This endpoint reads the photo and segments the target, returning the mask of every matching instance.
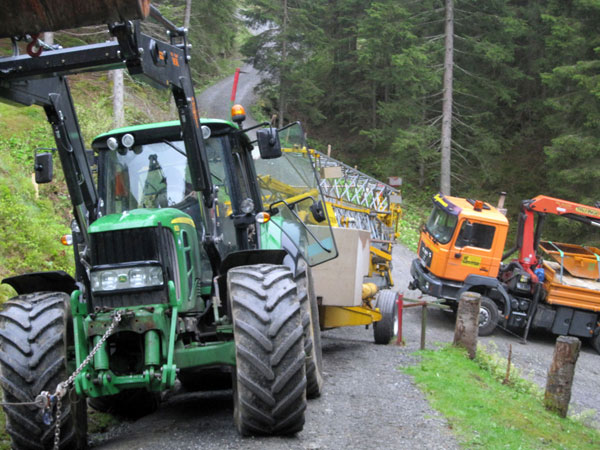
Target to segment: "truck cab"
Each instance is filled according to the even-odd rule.
[[[492,279],[496,279],[499,270],[508,229],[508,220],[497,208],[479,200],[465,199],[438,194],[433,197],[433,209],[426,223],[422,226],[418,250],[418,258],[413,261],[411,269],[413,280],[410,287],[414,289],[420,289],[423,293],[448,300],[457,300],[459,291],[464,287],[466,281],[481,277]]]

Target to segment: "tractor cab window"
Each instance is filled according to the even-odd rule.
[[[457,216],[449,213],[438,207],[434,206],[433,210],[426,224],[426,229],[433,238],[443,244],[447,244],[451,239],[454,233],[458,220]]]
[[[123,149],[118,151],[105,150],[102,155],[104,168],[103,175],[106,195],[105,202],[106,214],[119,213],[139,208],[162,208],[175,206],[194,194],[190,182],[190,178],[183,144],[180,140],[170,145],[162,142],[136,146],[127,150]]]
[[[459,248],[466,246],[476,247],[483,249],[491,249],[496,229],[494,226],[477,223],[471,223],[466,220],[461,224],[461,229],[457,238],[455,246]],[[472,231],[468,232],[469,224],[472,226]]]

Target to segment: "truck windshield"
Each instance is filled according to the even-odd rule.
[[[433,238],[444,244],[448,243],[452,237],[458,221],[458,217],[447,212],[436,206],[435,205],[426,224],[426,229]]]

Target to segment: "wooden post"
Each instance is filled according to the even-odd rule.
[[[461,295],[458,307],[453,345],[466,348],[471,359],[475,359],[479,324],[479,317],[481,298],[480,293],[470,292],[466,292]]]
[[[421,336],[420,349],[424,351],[426,344],[426,333],[427,311],[427,304],[425,301],[422,306],[421,328]]]
[[[578,338],[570,336],[559,336],[556,341],[552,363],[549,369],[544,400],[545,409],[556,412],[561,417],[566,417],[571,396],[571,392],[576,363],[580,352],[581,343]]]

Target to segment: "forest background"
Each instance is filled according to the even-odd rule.
[[[282,123],[301,119],[308,132],[310,145],[322,151],[331,144],[334,157],[384,181],[390,176],[402,176],[406,232],[410,240],[417,236],[415,230],[440,185],[440,146],[447,0],[156,0],[152,3],[177,24],[189,20],[193,70],[198,91],[220,77],[229,75],[246,59],[263,72],[259,103],[252,111],[267,118],[276,113]],[[594,205],[600,198],[600,0],[454,0],[453,108],[451,154],[452,194],[495,202],[499,190],[508,192],[508,213],[515,218],[520,200],[543,194]],[[70,269],[72,254],[58,243],[59,234],[68,232],[69,205],[64,184],[43,185],[37,194],[30,180],[34,147],[53,147],[50,129],[40,108],[19,108],[0,103],[0,245],[0,277],[31,270]],[[72,77],[72,87],[86,142],[113,127],[111,76],[104,73]],[[156,92],[125,74],[125,123],[133,124],[177,117],[167,92]],[[564,220],[548,224],[554,240],[600,244],[600,234]],[[103,27],[57,32],[54,41],[65,46],[108,39]],[[10,54],[10,40],[0,40],[1,54]]]

